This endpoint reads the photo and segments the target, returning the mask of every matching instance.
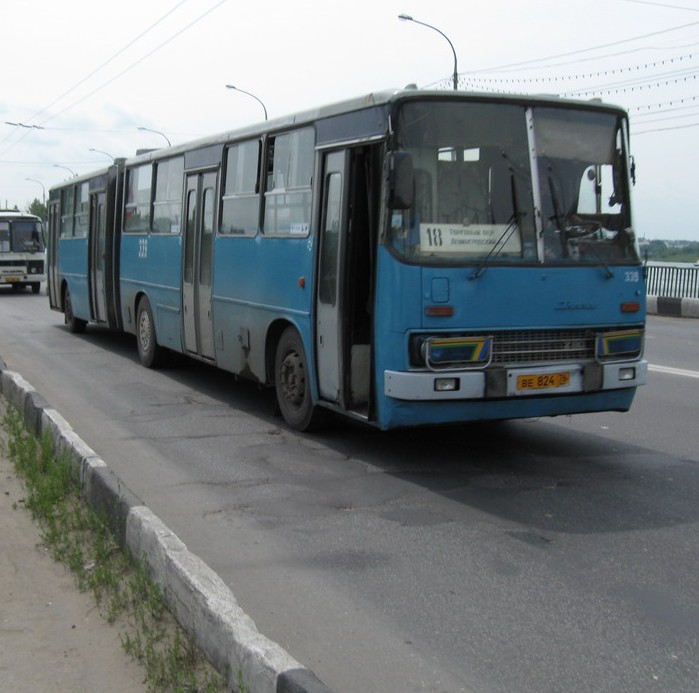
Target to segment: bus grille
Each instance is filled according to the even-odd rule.
[[[620,332],[618,328],[563,329],[559,330],[520,330],[450,334],[415,334],[411,336],[410,353],[411,367],[426,368],[424,346],[428,337],[437,338],[463,338],[492,337],[492,349],[490,365],[495,366],[516,367],[544,363],[567,362],[583,362],[596,360],[597,338],[602,334]],[[628,358],[640,357],[641,349],[640,345],[638,352],[626,354]],[[630,330],[642,330],[641,326],[628,326]],[[456,363],[452,362],[444,367],[459,367]],[[472,364],[462,363],[466,368]]]
[[[591,330],[527,330],[523,331],[510,331],[494,333],[492,364],[524,364],[555,361],[568,361],[591,360],[595,359],[595,332]]]

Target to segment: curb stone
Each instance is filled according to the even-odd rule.
[[[677,298],[657,296],[647,296],[647,313],[653,315],[659,315],[672,317],[693,318],[699,318],[699,298]]]
[[[278,645],[259,633],[253,620],[242,611],[233,594],[220,577],[168,529],[77,434],[70,425],[20,374],[9,370],[0,357],[0,392],[22,415],[29,431],[38,437],[47,432],[59,453],[65,452],[79,470],[84,497],[93,508],[107,514],[110,528],[121,545],[137,560],[147,567],[151,577],[161,588],[168,604],[179,623],[219,672],[227,672],[229,686],[236,686],[241,675],[246,686],[255,693],[333,693],[307,668],[302,666]]]

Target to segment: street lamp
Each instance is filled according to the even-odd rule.
[[[112,159],[112,162],[116,161],[115,160],[115,159],[112,155],[105,151],[94,148],[89,148],[89,151],[92,152],[103,154],[107,156]]]
[[[32,178],[26,177],[25,180],[37,183],[38,184],[42,187],[42,202],[45,206],[46,202],[46,190],[44,185],[38,180]]]
[[[252,93],[230,84],[225,84],[226,88],[229,89],[238,91],[247,95],[258,101],[262,107],[264,112],[265,121],[269,120],[268,119],[268,115],[266,107],[264,103],[256,95]]]
[[[56,167],[64,169],[70,172],[73,177],[78,177],[78,174],[71,169],[69,167],[57,164],[53,164],[54,167]]]
[[[163,132],[149,128],[141,126],[139,126],[138,129],[140,131],[145,131],[150,132],[161,135],[167,142],[169,147],[172,147],[171,143],[169,139]]]
[[[457,91],[458,85],[458,80],[457,57],[456,52],[452,43],[448,36],[436,27],[421,21],[415,19],[411,16],[406,14],[402,14],[397,17],[403,21],[410,21],[429,28],[437,32],[447,40],[452,51],[454,60],[453,75],[453,89]]]

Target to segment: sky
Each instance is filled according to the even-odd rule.
[[[74,173],[82,175],[109,165],[112,157],[131,156],[139,149],[177,144],[263,120],[263,108],[254,97],[225,88],[230,83],[260,98],[272,118],[374,92],[407,86],[450,88],[455,60],[447,36],[457,57],[460,88],[475,91],[551,94],[583,99],[598,98],[628,109],[637,176],[634,192],[634,226],[640,238],[699,241],[699,216],[693,210],[699,191],[696,161],[699,147],[699,0],[432,0],[353,0],[352,4],[320,0],[121,0],[117,3],[99,3],[92,0],[2,0],[0,15],[3,32],[0,71],[0,206],[24,208]],[[399,18],[404,13],[443,32]]]

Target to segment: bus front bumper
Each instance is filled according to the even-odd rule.
[[[386,396],[403,401],[434,401],[494,399],[597,392],[633,388],[647,383],[647,360],[639,360],[634,362],[574,364],[558,364],[554,366],[519,368],[494,368],[478,371],[422,371],[416,372],[384,371],[384,392]]]

